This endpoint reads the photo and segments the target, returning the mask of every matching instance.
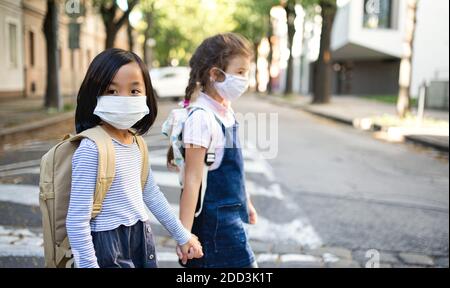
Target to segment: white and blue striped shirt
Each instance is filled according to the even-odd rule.
[[[141,156],[139,148],[135,142],[129,145],[123,144],[113,139],[116,163],[114,180],[104,199],[101,212],[97,217],[91,220],[94,194],[97,174],[98,156],[98,151],[95,143],[88,139],[83,139],[72,157],[72,182],[69,208],[66,223],[67,232],[76,264],[80,267],[98,267],[97,260],[92,240],[91,231],[99,232],[113,230],[122,225],[131,226],[140,221],[147,221],[149,217],[145,209],[145,204],[159,222],[164,226],[180,245],[187,243],[192,235],[185,229],[173,212],[167,200],[156,184],[151,169],[143,192],[141,186]]]

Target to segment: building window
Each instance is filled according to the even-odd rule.
[[[30,66],[33,67],[34,67],[35,63],[35,52],[34,48],[35,44],[34,33],[35,32],[29,31],[29,42],[30,60]]]
[[[30,89],[32,94],[35,94],[36,92],[36,84],[33,80],[31,83],[31,88]]]
[[[18,44],[17,25],[14,23],[8,23],[9,43],[9,59],[10,67],[13,68],[17,68],[18,66]]]
[[[392,0],[364,0],[364,20],[363,27],[371,29],[389,29],[393,28],[392,25]]]

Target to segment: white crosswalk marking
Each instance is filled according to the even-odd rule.
[[[251,240],[274,243],[286,241],[295,243],[313,248],[321,245],[322,241],[313,228],[306,219],[295,219],[287,223],[278,223],[271,221],[269,215],[259,214],[257,225],[247,225]],[[275,200],[284,200],[285,197],[280,186],[276,181],[271,166],[253,149],[243,149],[246,175],[254,177],[247,177],[246,186],[249,193],[255,197],[265,197]],[[43,257],[42,240],[42,235],[23,228],[7,227],[0,226],[0,256],[28,256]],[[167,190],[172,191],[179,189],[178,174],[167,171],[165,154],[168,149],[152,149],[153,144],[160,145],[165,143],[159,135],[145,136],[149,145],[151,166],[153,170],[155,180],[164,192]],[[35,207],[39,205],[38,197],[39,187],[35,185],[24,185],[0,184],[0,202],[13,203]],[[6,165],[0,165],[0,177],[13,177],[19,175],[39,175],[40,158]],[[158,254],[159,261],[177,262],[175,253],[162,252]],[[268,253],[264,259],[264,254],[258,257],[263,262],[276,256]],[[150,212],[151,221],[154,227],[161,225]],[[35,146],[30,144],[30,148],[36,149],[46,147],[45,142]],[[174,212],[178,215],[179,211],[178,203],[171,203]],[[264,179],[265,183],[261,183],[254,179]]]
[[[17,169],[6,171],[0,172],[0,177],[15,176],[15,175],[28,174],[39,174],[40,170],[40,168],[38,167],[28,167],[30,168],[25,168]]]
[[[306,219],[296,219],[291,222],[285,223],[276,223],[260,215],[258,218],[258,225],[245,225],[249,233],[250,240],[257,240],[263,242],[269,242],[273,243],[280,242],[288,242],[297,243],[309,248],[314,249],[322,245],[322,241],[313,228]],[[150,213],[149,214],[150,220],[153,225],[160,225],[157,219]],[[171,204],[172,207],[175,214],[179,215],[179,204]]]
[[[180,188],[179,180],[178,178],[178,174],[176,174],[171,172],[167,172],[153,171],[153,173],[156,183],[161,187]]]
[[[16,169],[20,169],[21,168],[35,166],[40,164],[40,159],[36,160],[25,161],[11,164],[9,164],[0,166],[0,171],[4,171]]]
[[[9,227],[0,226],[0,256],[23,256],[42,257],[44,256],[43,249],[43,241],[42,234],[38,234],[31,231],[27,229],[16,229]]]
[[[31,185],[20,185],[4,184],[0,186],[0,202],[8,202],[32,206],[39,206],[39,187]]]
[[[15,145],[7,144],[5,146],[5,151],[11,150],[12,149],[17,150],[19,147],[21,150],[25,150],[28,152],[45,152],[49,150],[50,148],[56,144],[56,142],[53,143],[51,142],[32,141],[34,142],[23,143],[21,144],[13,144]]]

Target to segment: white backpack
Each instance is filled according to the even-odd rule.
[[[167,119],[162,126],[162,133],[169,138],[169,144],[172,148],[174,157],[173,164],[177,167],[180,185],[183,190],[184,184],[184,174],[185,169],[184,148],[183,137],[182,135],[185,123],[190,114],[195,110],[201,109],[207,112],[209,116],[212,135],[211,140],[205,159],[203,171],[203,176],[200,190],[199,205],[196,210],[195,217],[198,217],[201,213],[207,185],[207,180],[209,168],[215,161],[215,149],[217,146],[218,137],[214,137],[218,131],[216,123],[216,117],[212,111],[206,107],[198,104],[194,104],[188,107],[172,110]]]

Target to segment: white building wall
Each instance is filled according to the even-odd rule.
[[[20,5],[21,5],[20,1],[14,0],[0,0],[0,51],[4,52],[0,54],[0,92],[7,94],[10,93],[22,93],[24,89],[23,53],[22,52],[23,38],[22,34],[23,28],[21,9]],[[9,23],[12,23],[16,25],[16,51],[10,51],[10,42]],[[11,65],[10,56],[12,52],[16,53],[17,59],[16,65]]]
[[[438,80],[449,80],[449,0],[423,0],[419,2],[417,19],[416,36],[414,45],[413,68],[412,90],[411,91],[413,95],[417,95],[419,87],[423,81]]]
[[[336,50],[344,46],[349,43],[356,44],[395,57],[401,57],[402,53],[402,45],[404,30],[403,26],[406,8],[406,0],[394,0],[396,3],[393,14],[396,15],[393,20],[393,29],[368,29],[363,26],[364,8],[364,0],[350,0],[346,5],[339,8],[336,17],[332,35],[332,49]]]
[[[394,6],[393,29],[368,29],[363,26],[364,6],[364,0],[351,0],[350,17],[350,33],[349,37],[351,42],[395,57],[401,57],[402,53],[402,45],[404,37],[404,25],[401,24],[405,22],[406,4],[406,0],[392,0],[396,2]]]
[[[418,7],[416,33],[414,46],[413,69],[413,74],[411,92],[413,96],[417,96],[419,87],[423,81],[429,81],[434,79],[443,80],[449,80],[449,0],[421,0]],[[393,29],[368,29],[363,26],[363,22],[364,0],[349,0],[346,5],[339,8],[336,18],[332,36],[332,50],[336,50],[348,44],[354,44],[371,49],[396,58],[401,58],[403,53],[403,44],[405,36],[405,20],[407,8],[407,4],[406,0],[394,0],[393,17]]]
[[[331,46],[332,50],[336,50],[340,48],[349,43],[350,39],[349,40],[350,34],[350,23],[352,19],[351,14],[352,6],[350,2],[348,4],[340,8],[336,14],[332,34],[332,41]]]

